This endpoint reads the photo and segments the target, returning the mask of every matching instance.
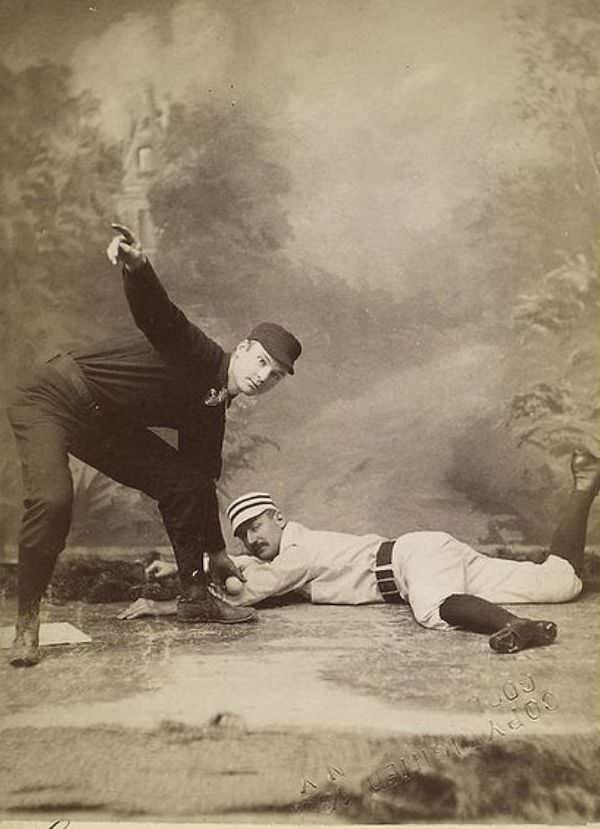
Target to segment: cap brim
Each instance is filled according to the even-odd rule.
[[[277,362],[288,374],[293,375],[294,373],[294,366],[283,360],[274,353],[266,346],[261,342],[262,346],[271,358]]]

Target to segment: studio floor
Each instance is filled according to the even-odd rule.
[[[44,621],[68,621],[91,637],[91,644],[48,646],[39,666],[18,671],[2,661],[0,808],[3,817],[56,818],[260,821],[265,814],[271,822],[388,822],[406,820],[561,820],[594,818],[598,807],[597,775],[598,672],[597,645],[600,623],[597,594],[588,594],[572,605],[523,607],[523,613],[556,621],[560,632],[554,645],[506,656],[492,653],[484,636],[459,632],[442,633],[418,628],[406,607],[320,607],[302,603],[261,610],[258,623],[231,627],[180,625],[173,619],[116,620],[124,604],[91,605],[78,602],[45,606]],[[503,766],[533,791],[516,803],[495,795],[489,772]],[[7,600],[2,606],[1,624],[10,624],[15,607]],[[473,780],[487,780],[486,787],[474,787]],[[539,792],[553,791],[551,803]]]

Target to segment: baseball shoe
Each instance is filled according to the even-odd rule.
[[[600,490],[600,459],[585,449],[577,449],[573,451],[571,459],[571,470],[573,475],[575,490],[592,492],[595,497]]]
[[[41,655],[39,645],[39,629],[40,623],[38,606],[31,611],[22,615],[17,618],[15,638],[13,642],[9,656],[9,663],[15,667],[30,667],[35,665],[40,661]]]
[[[499,653],[515,653],[527,648],[549,645],[557,638],[557,625],[550,621],[523,619],[515,619],[504,626],[489,638],[489,644],[491,649]]]
[[[212,595],[204,584],[196,584],[192,583],[178,599],[177,610],[177,620],[181,622],[192,623],[196,622],[230,624],[234,624],[254,621],[259,617],[254,609],[247,607],[236,607]]]

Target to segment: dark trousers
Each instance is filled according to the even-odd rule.
[[[185,585],[195,570],[201,570],[207,510],[218,516],[214,481],[196,469],[171,446],[147,428],[130,425],[92,410],[77,389],[47,364],[35,371],[31,383],[19,389],[7,411],[16,439],[22,467],[24,490],[24,512],[19,539],[19,606],[24,610],[42,596],[49,583],[58,555],[64,548],[72,517],[73,486],[67,455],[72,454],[116,481],[139,490],[156,500],[175,553],[181,579]]]

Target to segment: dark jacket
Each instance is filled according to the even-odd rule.
[[[135,322],[142,333],[106,343],[92,350],[78,350],[70,352],[83,373],[91,394],[101,408],[120,421],[145,427],[170,427],[178,431],[178,450],[192,464],[212,479],[217,479],[221,472],[227,401],[212,406],[205,403],[212,390],[217,392],[226,386],[229,355],[198,327],[189,321],[183,311],[172,303],[151,265],[147,264],[133,272],[123,271],[125,293]],[[220,531],[217,537],[205,539],[209,550],[224,546]],[[219,526],[218,515],[210,515],[208,523],[211,527]]]

